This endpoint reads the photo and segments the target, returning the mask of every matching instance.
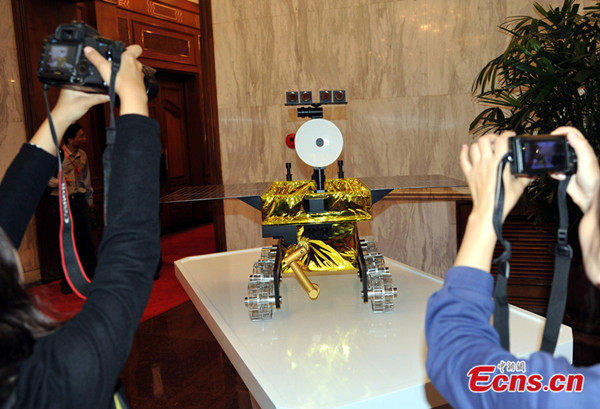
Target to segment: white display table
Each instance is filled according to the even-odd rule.
[[[318,300],[311,301],[293,278],[284,278],[281,285],[282,307],[274,312],[272,321],[250,322],[244,300],[247,294],[247,284],[253,263],[259,258],[260,248],[184,258],[175,262],[176,275],[251,393],[262,409],[395,408],[429,408],[446,403],[428,380],[425,368],[426,348],[424,325],[427,300],[442,285],[440,279],[390,259],[385,259],[398,291],[394,312],[382,314],[372,314],[370,304],[364,304],[360,296],[362,286],[356,274],[312,277],[321,290]],[[539,349],[544,320],[535,314],[513,307],[510,314],[511,347],[514,354],[521,357]],[[572,335],[570,327],[562,326],[556,353],[572,361]]]

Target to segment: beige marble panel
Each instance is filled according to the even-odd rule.
[[[269,1],[263,0],[252,0],[248,1],[244,0],[212,0],[212,18],[215,25],[226,22],[245,20],[253,19],[270,16],[270,5]]]
[[[2,177],[21,146],[26,141],[21,91],[16,46],[12,16],[12,9],[9,1],[0,1],[0,8],[0,177]],[[27,283],[39,280],[39,264],[37,248],[37,241],[34,223],[30,223],[20,248],[19,252],[25,272],[25,279]]]
[[[533,5],[535,3],[532,1],[507,0],[508,5],[507,16],[518,16],[527,15],[534,16],[538,18],[540,17]],[[536,2],[540,4],[545,8],[553,7],[554,8],[562,6],[563,2],[562,0],[540,0]],[[580,4],[580,13],[583,12],[583,8],[594,5],[598,2],[595,0],[580,0],[576,3]]]
[[[397,200],[384,198],[374,205],[373,214],[374,218],[369,227],[365,221],[359,227],[359,234],[366,237],[370,237],[376,241],[380,252],[386,256],[441,277],[453,263],[456,253],[456,238],[455,207],[453,202],[401,203]]]
[[[460,145],[471,141],[467,126],[484,107],[473,102],[471,88],[475,77],[487,62],[501,53],[510,39],[497,28],[509,15],[534,14],[533,0],[502,0],[491,2],[476,0],[269,0],[213,0],[218,95],[224,180],[233,183],[282,179],[284,162],[292,162],[294,179],[310,177],[311,169],[299,161],[293,151],[284,147],[283,138],[303,123],[295,117],[294,109],[283,105],[286,90],[346,89],[349,103],[340,110],[326,110],[325,117],[333,120],[343,132],[345,146],[342,155],[347,176],[362,176],[408,174],[443,174],[462,179],[457,157]],[[439,275],[451,264],[457,249],[453,203],[400,204],[389,199],[376,204],[376,220],[360,228],[381,240],[385,254]],[[228,244],[231,249],[261,245],[258,213],[243,203],[226,204]],[[329,177],[336,173],[333,165],[326,171]],[[586,6],[595,3],[585,0]]]
[[[329,0],[325,1],[319,0],[271,0],[271,14],[274,16],[285,14],[296,14],[304,10],[311,12],[321,12],[334,9],[354,8],[371,3],[371,0]]]
[[[468,131],[468,125],[479,109],[473,102],[469,95],[442,95],[435,96],[411,97],[353,102],[349,110],[350,124],[348,132],[344,135],[346,143],[345,153],[347,166],[357,170],[353,173],[357,176],[427,174],[443,174],[451,177],[462,178],[457,159],[460,146],[471,141]]]
[[[504,14],[502,5],[492,8],[481,14],[482,3],[462,0],[431,0],[416,2],[394,2],[374,4],[370,6],[368,15],[371,41],[369,51],[369,81],[364,82],[372,87],[365,96],[369,98],[382,97],[433,95],[462,92],[469,92],[472,80],[479,67],[500,50],[494,29],[490,31],[488,27],[497,25],[502,19]]]
[[[261,215],[259,211],[244,203],[238,200],[224,200],[224,206],[227,241],[227,250],[236,250],[270,245],[274,243],[273,239],[263,239],[261,228]]]
[[[285,90],[306,89],[316,92],[321,89],[346,89],[349,100],[363,99],[368,82],[364,81],[369,75],[370,34],[365,19],[369,12],[369,7],[364,5],[351,8],[326,9],[322,11],[303,11],[296,15],[286,15],[274,19],[276,36],[274,43],[277,70],[273,84],[279,95],[284,95]]]
[[[21,144],[25,141],[21,92],[15,41],[10,2],[0,2],[0,45],[0,125],[0,169],[0,174],[2,176]]]
[[[301,161],[298,157],[295,150],[288,148],[285,143],[285,138],[288,133],[295,133],[306,120],[296,121],[289,121],[290,116],[295,115],[295,108],[283,108],[279,105],[272,106],[219,109],[220,131],[222,136],[221,153],[224,164],[223,169],[223,179],[226,184],[253,182],[263,182],[277,180],[285,180],[286,171],[285,163],[289,161],[292,165],[292,174],[294,180],[310,179],[313,169]],[[326,168],[326,176],[333,177],[337,172],[337,163]],[[345,120],[334,121],[344,134],[345,131]],[[339,158],[344,159],[344,153]],[[227,139],[222,138],[227,134]]]
[[[273,74],[274,58],[275,51],[273,45],[274,30],[272,19],[250,20],[240,20],[214,25],[215,45],[215,62],[217,69],[217,78],[218,100],[219,107],[242,107],[280,103],[285,101],[284,95],[276,95],[270,80]]]
[[[336,9],[353,8],[371,3],[373,0],[263,0],[255,0],[251,1],[243,0],[218,0],[218,5],[213,2],[213,22],[217,24],[220,23],[241,20],[249,20],[259,18],[268,18],[277,16],[298,14],[305,12],[322,12],[327,10]]]

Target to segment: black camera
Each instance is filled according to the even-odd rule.
[[[37,74],[39,79],[44,83],[49,85],[73,89],[86,92],[107,93],[108,87],[95,67],[86,57],[83,51],[84,47],[89,46],[95,49],[109,61],[115,58],[119,58],[125,47],[124,43],[101,37],[97,31],[85,23],[75,22],[58,26],[54,34],[44,40]],[[154,75],[156,71],[152,68],[144,65],[143,69],[145,86],[149,101],[154,99],[158,92],[158,83]]]
[[[522,135],[509,138],[509,146],[511,161],[511,172],[516,175],[537,175],[549,172],[572,174],[577,171],[577,158],[575,152],[568,142],[566,135]]]

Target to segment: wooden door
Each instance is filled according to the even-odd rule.
[[[46,114],[41,84],[36,75],[42,40],[54,31],[59,24],[75,20],[84,21],[99,30],[103,36],[128,43],[143,44],[146,57],[142,62],[159,70],[161,89],[169,91],[166,98],[157,99],[152,105],[153,115],[161,124],[163,142],[168,156],[170,176],[162,194],[175,190],[187,181],[187,185],[218,184],[222,183],[213,53],[211,6],[211,0],[201,0],[196,4],[183,0],[168,0],[169,6],[163,8],[165,1],[141,0],[122,2],[102,0],[75,2],[71,0],[11,0],[12,5],[27,133],[32,135],[45,118]],[[226,250],[226,242],[222,202],[217,201],[204,204],[187,204],[163,206],[161,220],[164,231],[210,221],[215,223],[216,249],[220,251]],[[95,107],[82,120],[88,136],[87,152],[90,162],[96,207],[102,209],[103,195],[101,157],[104,146],[104,132],[107,121],[107,107]],[[184,40],[190,44],[190,54],[186,60],[173,59],[172,41],[179,45]],[[38,245],[42,254],[47,241],[55,239],[44,234],[43,226],[39,226]],[[151,27],[153,42],[146,44],[140,27]],[[58,90],[51,86],[49,98],[52,106],[56,101]],[[160,11],[177,11],[173,15],[156,13]],[[189,173],[181,174],[182,169],[187,169]],[[38,225],[44,222],[40,217]]]
[[[161,196],[188,186],[191,184],[190,176],[191,172],[190,163],[194,161],[190,148],[190,138],[193,137],[188,128],[188,121],[189,111],[187,105],[186,91],[189,76],[160,73],[156,75],[159,82],[159,92],[157,98],[150,103],[150,115],[160,123],[161,131],[160,135],[162,148],[166,165],[164,170],[167,177],[161,189]],[[210,221],[209,212],[194,211],[194,203],[178,203],[161,206],[161,226],[164,232],[196,224]]]

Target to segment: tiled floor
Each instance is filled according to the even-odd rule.
[[[132,409],[167,409],[175,408],[244,409],[251,408],[249,392],[206,325],[191,302],[190,301],[140,324],[129,359],[121,376]]]

